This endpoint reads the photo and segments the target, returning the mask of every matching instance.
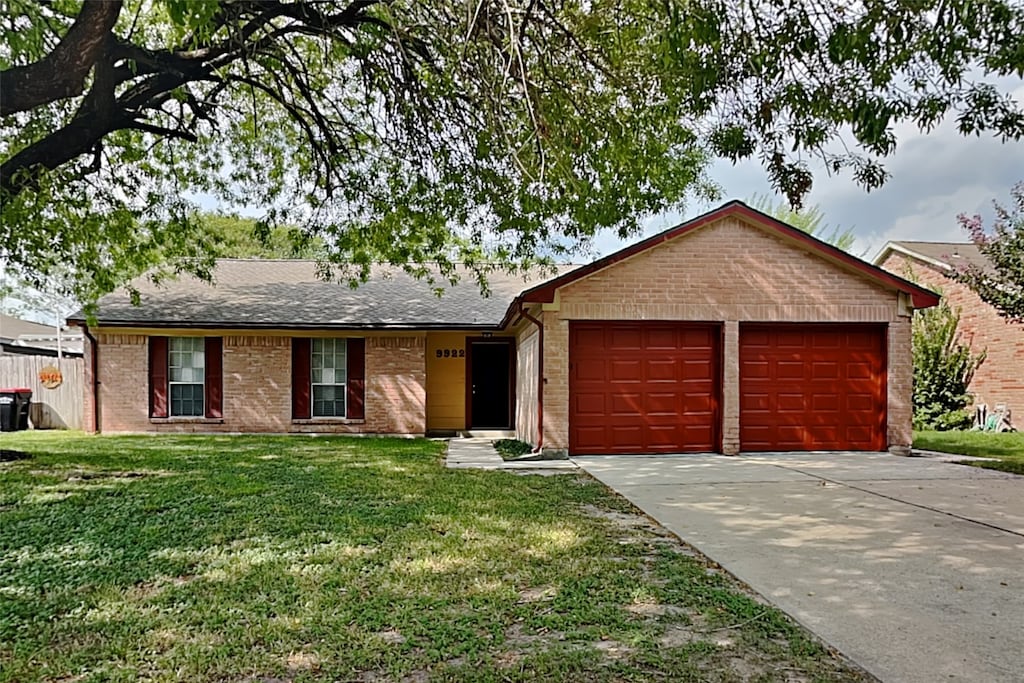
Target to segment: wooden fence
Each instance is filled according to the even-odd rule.
[[[31,425],[38,429],[82,429],[84,406],[84,358],[67,358],[59,359],[52,357],[6,354],[0,356],[0,388],[23,387],[30,388],[33,392],[30,416]],[[40,370],[48,366],[58,367],[63,377],[62,383],[54,389],[43,388],[39,378]]]

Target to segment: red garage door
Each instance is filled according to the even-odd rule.
[[[570,323],[569,338],[570,355],[569,416],[570,452],[574,454],[705,452],[720,450],[719,427],[719,354],[720,326],[667,323]]]
[[[885,327],[873,325],[740,325],[740,438],[742,451],[813,450],[884,450],[886,443],[886,388]]]

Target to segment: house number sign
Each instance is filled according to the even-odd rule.
[[[446,348],[444,349],[437,349],[435,353],[437,358],[465,358],[465,349]]]
[[[58,368],[51,365],[44,367],[39,371],[38,376],[40,382],[43,387],[47,389],[54,389],[60,386],[63,380],[62,373]]]

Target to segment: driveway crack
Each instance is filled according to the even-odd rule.
[[[770,463],[775,467],[786,470],[797,472],[824,482],[848,488],[895,502],[944,515],[963,521],[1024,538],[1024,533],[987,522],[967,517],[945,510],[913,502],[851,484],[847,482],[828,478],[819,474],[803,470],[799,468],[775,463]],[[890,480],[879,479],[871,481],[898,481]]]

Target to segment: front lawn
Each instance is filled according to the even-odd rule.
[[[833,656],[778,611],[766,607],[584,474],[540,477],[442,468],[443,444],[419,440],[289,437],[98,437],[52,433],[0,434],[0,449],[20,449],[32,458],[0,463],[0,681],[228,681],[242,683],[282,683],[294,681],[654,681],[857,681],[863,676]]]
[[[994,458],[990,461],[965,461],[966,464],[1024,475],[1024,432],[995,433],[972,431],[921,431],[914,434],[914,448],[957,454]]]

